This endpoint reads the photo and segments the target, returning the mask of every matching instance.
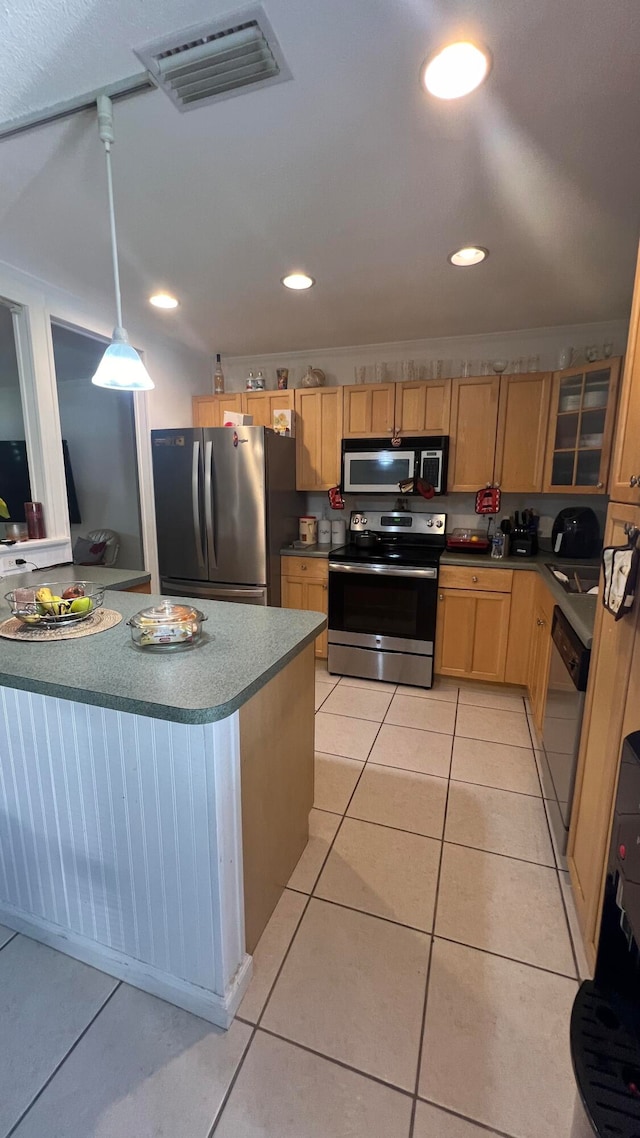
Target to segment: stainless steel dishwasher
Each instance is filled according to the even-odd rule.
[[[547,699],[542,731],[543,751],[540,765],[544,794],[559,854],[566,852],[587,681],[591,651],[586,648],[558,606],[554,609],[551,634],[552,642]]]

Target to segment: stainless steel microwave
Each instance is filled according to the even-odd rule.
[[[401,438],[398,446],[393,446],[389,437],[382,438],[346,439],[342,441],[342,489],[343,493],[399,494],[400,484],[420,478],[434,486],[436,494],[445,494],[447,489],[447,465],[449,440],[447,436]]]

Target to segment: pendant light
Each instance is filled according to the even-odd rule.
[[[99,136],[104,145],[106,161],[110,227],[116,306],[116,326],[113,332],[111,344],[107,348],[92,379],[93,385],[117,390],[136,391],[153,389],[154,385],[137,351],[130,345],[126,331],[123,327],[113,189],[111,161],[111,146],[114,140],[112,104],[109,96],[99,95],[97,101]]]

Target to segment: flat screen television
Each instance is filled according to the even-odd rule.
[[[32,500],[25,440],[0,441],[0,495],[6,503],[9,511],[9,521],[25,522],[24,503]],[[68,505],[71,524],[81,524],[81,518],[70,459],[67,440],[62,440]]]

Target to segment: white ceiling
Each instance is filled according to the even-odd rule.
[[[181,115],[159,91],[116,104],[115,182],[126,316],[144,311],[146,294],[165,285],[181,297],[181,310],[153,317],[183,341],[227,354],[244,354],[585,322],[623,317],[628,313],[639,226],[640,14],[636,0],[347,0],[263,0],[294,80]],[[112,309],[103,160],[92,113],[0,143],[0,258]],[[0,122],[141,71],[132,48],[233,8],[228,0],[7,0],[0,37]],[[488,44],[495,62],[487,85],[458,103],[436,103],[417,84],[420,62],[433,48],[463,33]],[[483,267],[453,270],[446,253],[469,241],[487,245],[492,253]],[[309,294],[290,294],[278,284],[281,274],[299,266],[318,278]]]

